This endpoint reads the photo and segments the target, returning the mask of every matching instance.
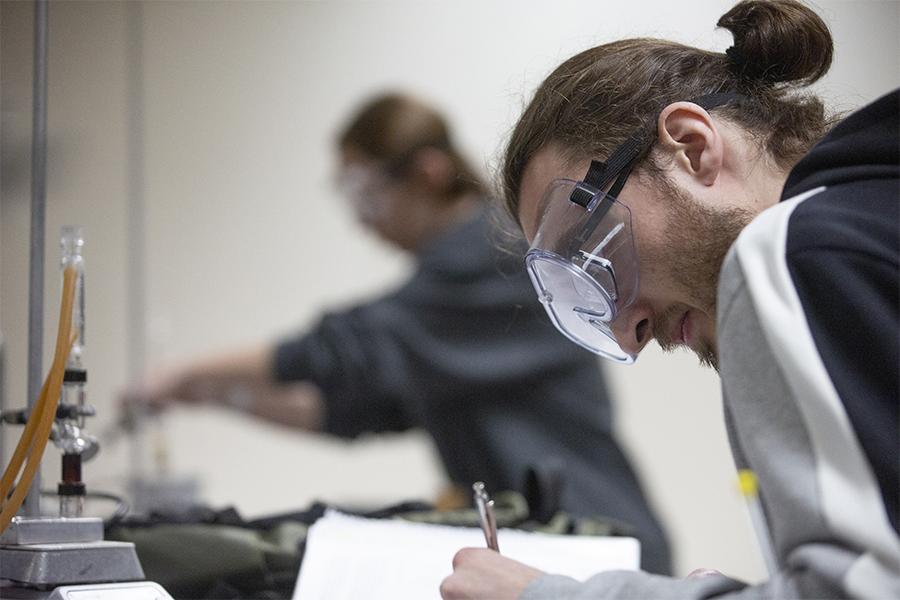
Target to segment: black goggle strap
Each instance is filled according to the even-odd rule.
[[[570,196],[570,200],[586,208],[594,197],[600,192],[641,154],[643,150],[643,145],[638,135],[632,135],[613,152],[607,161],[601,161],[593,160],[583,180],[575,189]]]
[[[747,97],[736,92],[721,92],[703,95],[695,98],[689,101],[698,105],[708,111],[712,109],[729,103],[733,101],[740,101],[747,100]]]
[[[573,236],[572,244],[573,250],[577,250],[588,238],[612,206],[610,198],[614,199],[619,194],[632,170],[636,159],[643,150],[643,145],[637,136],[632,136],[617,148],[606,162],[593,161],[584,181],[577,186],[570,196],[570,200],[579,204],[586,208],[595,196],[601,195],[600,202],[594,207],[587,219]],[[587,196],[585,205],[578,201],[584,198],[574,198],[580,192]],[[602,191],[610,182],[615,178],[611,188],[606,193]]]
[[[592,234],[597,226],[613,205],[612,199],[616,198],[623,187],[634,166],[633,162],[619,172],[616,179],[608,193],[597,192],[603,196],[573,237],[573,245],[575,250],[581,247]]]

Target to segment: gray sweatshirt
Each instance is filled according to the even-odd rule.
[[[575,517],[607,517],[641,540],[643,568],[656,573],[670,573],[668,547],[663,530],[646,501],[635,473],[613,434],[613,415],[598,358],[557,334],[536,297],[523,264],[522,241],[503,251],[493,224],[493,216],[485,211],[436,237],[419,251],[416,272],[399,289],[372,301],[325,315],[311,331],[285,340],[276,349],[275,376],[280,381],[312,380],[321,388],[325,405],[325,432],[348,438],[371,432],[400,431],[419,426],[431,435],[451,480],[466,488],[480,479],[492,490],[515,490],[529,496],[528,471],[553,468],[562,484],[557,508]]]

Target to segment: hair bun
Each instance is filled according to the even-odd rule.
[[[795,0],[743,0],[721,17],[716,25],[730,31],[734,39],[734,46],[726,51],[734,71],[739,78],[771,84],[788,83],[799,85],[808,85],[822,77],[829,70],[834,52],[831,35],[824,21],[810,8]]]

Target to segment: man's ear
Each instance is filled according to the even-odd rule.
[[[658,140],[661,150],[674,161],[676,165],[704,185],[712,185],[717,179],[723,167],[724,159],[723,139],[708,112],[698,105],[690,102],[677,102],[667,106],[660,114],[658,122]]]

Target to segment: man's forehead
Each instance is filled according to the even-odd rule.
[[[586,171],[590,160],[572,162],[566,159],[561,149],[556,144],[548,144],[535,153],[524,169],[519,194],[518,216],[524,233],[529,242],[536,236],[540,216],[542,200],[550,183],[557,179],[564,178],[580,180]]]

